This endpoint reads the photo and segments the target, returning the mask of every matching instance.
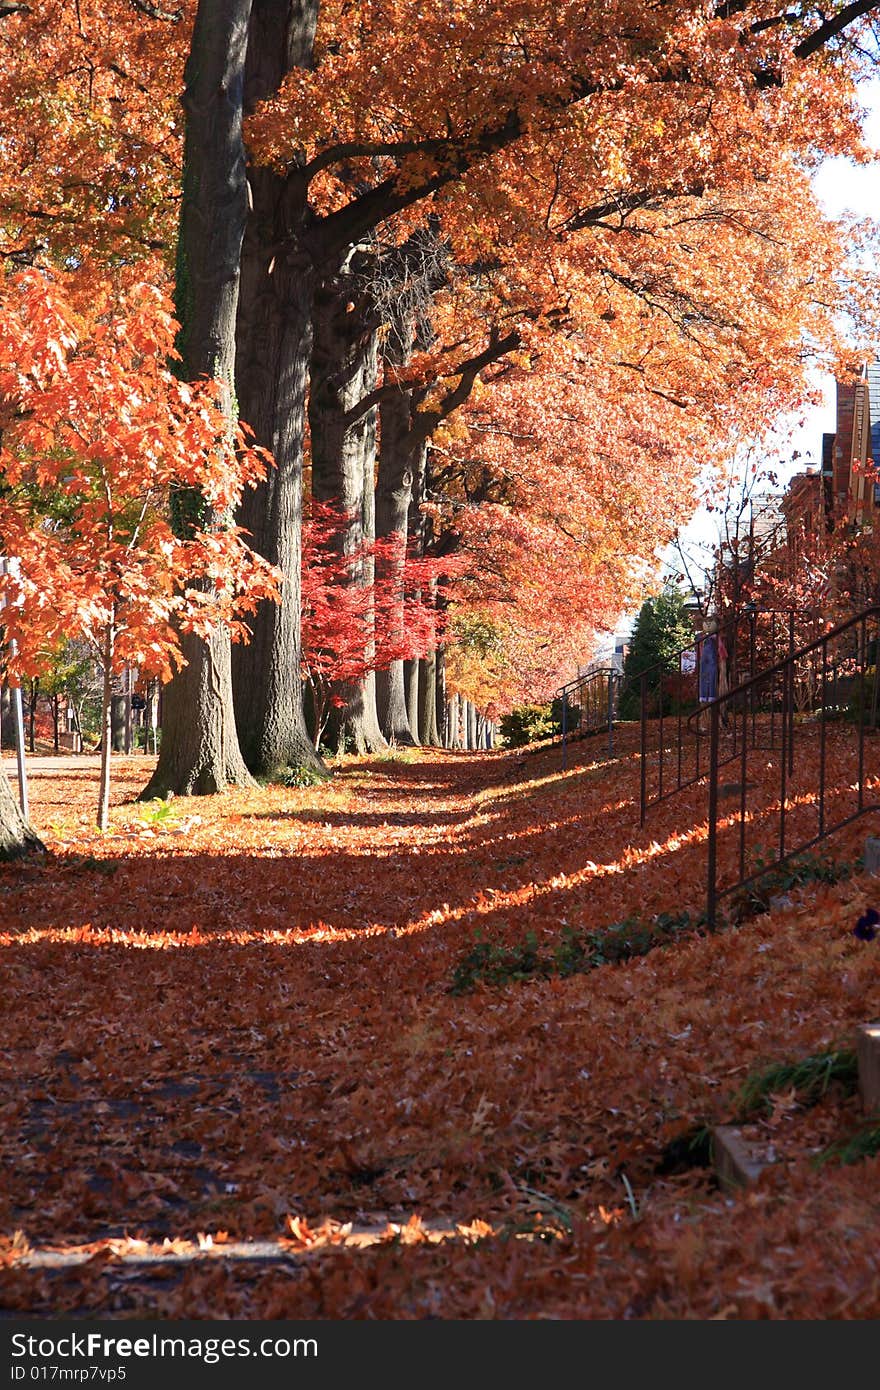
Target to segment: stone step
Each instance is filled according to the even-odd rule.
[[[880,838],[870,836],[865,839],[864,860],[865,873],[875,876],[880,872]]]
[[[859,1089],[865,1111],[869,1113],[880,1111],[880,1019],[858,1026],[856,1045],[859,1079]]]
[[[721,1186],[729,1190],[749,1186],[756,1182],[761,1173],[771,1164],[765,1156],[766,1146],[752,1143],[737,1126],[723,1125],[714,1127],[712,1135],[713,1164]]]

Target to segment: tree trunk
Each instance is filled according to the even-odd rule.
[[[0,748],[15,748],[15,722],[11,688],[5,680],[0,687]]]
[[[425,540],[424,518],[420,510],[425,493],[427,462],[427,447],[423,436],[417,451],[409,455],[412,461],[412,477],[408,524],[408,536],[419,554],[423,553]],[[424,675],[423,663],[418,660],[405,662],[404,673],[408,718],[413,735],[418,735],[419,742],[425,743],[422,733],[424,716],[425,696],[422,686]]]
[[[60,696],[56,691],[52,697],[53,735],[53,750],[56,756],[60,753]]]
[[[459,726],[459,697],[456,691],[448,702],[447,715],[447,748],[455,750],[460,747]]]
[[[376,537],[387,538],[397,533],[401,539],[401,564],[405,557],[414,472],[411,448],[412,443],[410,393],[402,389],[383,400],[380,410],[380,426],[381,432],[376,493]],[[378,711],[383,732],[393,743],[413,745],[417,742],[408,716],[403,662],[401,658],[393,662],[388,670],[376,672]],[[397,621],[402,636],[405,619],[403,588],[401,584]]]
[[[404,662],[404,680],[408,722],[412,731],[418,731],[420,722],[420,703],[419,699],[420,663],[418,658]]]
[[[113,724],[113,705],[120,697],[112,695],[112,668],[114,652],[114,631],[112,622],[105,628],[103,651],[103,668],[101,714],[101,757],[97,822],[99,830],[106,831],[108,823],[110,780],[111,746],[114,737]]]
[[[244,74],[251,0],[200,0],[185,75],[186,135],[176,291],[180,330],[181,376],[190,381],[212,376],[222,384],[224,409],[233,420],[233,387],[240,258],[247,211],[245,161],[241,130]],[[231,783],[251,784],[237,741],[232,696],[230,639],[227,632],[218,630],[207,640],[185,634],[181,646],[188,665],[170,681],[164,703],[162,745],[156,770],[142,797],[215,793]],[[187,493],[178,500],[178,526],[197,517],[201,525],[221,524],[226,518],[206,515],[202,500]]]
[[[437,654],[433,651],[420,661],[420,676],[419,680],[421,700],[420,705],[420,741],[424,746],[440,746],[440,740],[437,719]]]
[[[376,449],[375,410],[358,411],[362,399],[375,388],[377,373],[376,331],[350,303],[355,291],[344,276],[330,279],[322,285],[315,296],[314,337],[309,410],[314,499],[350,515],[339,542],[342,554],[355,555],[364,542],[370,543],[375,537],[374,476]],[[341,750],[349,739],[358,753],[375,752],[388,746],[379,725],[375,699],[375,678],[369,677],[336,686],[335,694],[344,702],[334,710],[332,735]],[[349,583],[369,587],[372,582],[371,562],[353,561]],[[365,646],[369,661],[369,634]]]
[[[110,746],[113,752],[125,753],[125,696],[121,694],[111,694],[110,701]]]
[[[250,545],[283,571],[281,603],[263,602],[251,621],[252,641],[234,647],[232,657],[235,715],[241,749],[250,771],[270,777],[292,767],[323,769],[304,719],[301,667],[301,540],[304,436],[312,328],[311,322],[314,275],[311,262],[298,248],[295,233],[305,214],[305,186],[293,173],[285,177],[268,168],[249,167],[252,207],[243,242],[236,340],[236,388],[241,417],[254,432],[257,443],[272,451],[276,464],[265,481],[245,494],[236,520],[250,535]],[[289,69],[310,64],[318,0],[253,0],[245,79],[245,110],[275,92]]]
[[[477,733],[476,710],[475,706],[472,701],[468,700],[466,705],[467,715],[467,748],[472,751],[476,749],[477,745]]]
[[[4,772],[0,768],[0,861],[6,861],[22,857],[35,852],[45,852],[45,848],[30,825],[23,819],[17,798]]]
[[[435,705],[438,733],[438,746],[443,747],[447,746],[447,711],[445,653],[443,649],[439,649],[436,654],[435,673]]]

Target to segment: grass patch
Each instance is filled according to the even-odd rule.
[[[748,1076],[736,1096],[734,1103],[735,1123],[742,1123],[763,1109],[772,1114],[773,1095],[794,1090],[799,1104],[806,1109],[820,1102],[832,1084],[837,1084],[847,1097],[858,1090],[858,1069],[856,1053],[845,1048],[809,1055],[796,1061],[774,1063]],[[655,1170],[659,1175],[670,1175],[701,1167],[711,1167],[713,1162],[712,1123],[701,1118],[669,1141],[663,1148]],[[875,1129],[880,1150],[880,1122]],[[840,1160],[851,1162],[856,1158]]]
[[[872,1120],[848,1136],[825,1149],[812,1160],[814,1167],[820,1168],[831,1162],[836,1162],[843,1165],[849,1165],[880,1154],[880,1120],[875,1116]]]
[[[374,755],[375,761],[405,764],[413,764],[419,761],[419,756],[422,750],[413,746],[403,745],[389,745],[388,749]]]
[[[463,994],[482,984],[498,986],[533,978],[565,977],[586,973],[603,965],[615,964],[646,955],[652,950],[704,932],[704,919],[685,912],[677,915],[662,913],[646,922],[634,916],[603,929],[583,931],[565,927],[555,947],[542,949],[534,933],[528,932],[521,942],[505,945],[486,941],[477,931],[472,947],[455,966],[449,993]]]
[[[155,829],[168,828],[175,826],[179,823],[180,815],[178,808],[174,804],[174,793],[170,792],[165,799],[157,797],[146,803],[142,804],[138,818],[139,822],[146,827]]]
[[[745,1119],[762,1109],[772,1112],[772,1095],[792,1090],[796,1092],[799,1103],[805,1107],[815,1105],[824,1097],[832,1083],[838,1083],[846,1095],[853,1095],[858,1089],[858,1065],[855,1051],[840,1049],[811,1055],[794,1062],[777,1063],[747,1077],[737,1097],[739,1119]]]

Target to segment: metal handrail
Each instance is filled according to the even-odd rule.
[[[715,927],[719,900],[765,875],[768,861],[755,871],[747,872],[746,851],[748,756],[747,720],[753,718],[760,686],[769,682],[772,691],[779,681],[782,693],[782,707],[779,777],[777,852],[769,864],[781,864],[810,849],[836,831],[880,807],[880,801],[866,798],[865,753],[865,728],[876,728],[878,689],[876,662],[869,716],[866,720],[865,678],[868,665],[868,623],[874,621],[873,643],[876,651],[880,645],[880,604],[872,605],[793,652],[768,669],[749,678],[706,704],[709,732],[707,878],[706,918],[709,928]],[[792,844],[789,817],[796,804],[789,794],[795,765],[794,694],[796,667],[818,656],[818,670],[821,674],[821,702],[813,713],[818,715],[819,759],[817,784],[800,803],[807,806],[815,799],[817,832]],[[835,819],[829,815],[826,792],[828,712],[839,709],[839,667],[844,663],[852,665],[858,680],[858,733],[855,754],[854,780],[836,790],[837,794],[848,789],[856,794],[856,808],[852,813]],[[739,747],[740,764],[739,805],[733,816],[739,820],[737,878],[726,884],[719,883],[718,864],[719,801],[719,773],[726,760],[721,760],[721,721],[724,708],[743,724]],[[829,665],[829,644],[835,644],[852,632],[857,637],[852,649]],[[828,700],[833,675],[834,704]]]
[[[561,733],[562,771],[567,769],[567,746],[569,741],[568,722],[568,694],[577,690],[582,697],[583,692],[598,688],[598,682],[607,682],[607,692],[600,694],[600,701],[592,702],[595,718],[584,724],[582,715],[578,727],[578,737],[586,737],[608,728],[608,753],[613,754],[613,731],[620,674],[616,667],[595,667],[586,674],[562,686],[556,693],[556,699],[561,700]],[[579,703],[583,711],[582,698]]]
[[[703,729],[708,701],[701,698],[703,647],[709,634],[695,634],[693,642],[665,662],[656,663],[639,673],[640,737],[640,824],[644,825],[648,809],[663,802],[679,792],[700,782],[706,774],[703,748],[706,735]],[[772,660],[779,642],[784,639],[789,653],[793,652],[795,613],[791,610],[750,607],[733,616],[715,630],[724,639],[729,656],[733,661],[734,684],[740,643],[745,640],[746,646],[742,656],[752,676],[756,674],[759,640],[758,621],[770,617],[770,631],[761,635],[769,641]],[[652,693],[658,697],[657,741],[656,758],[657,786],[652,794],[648,787],[649,754],[648,741],[649,707]],[[664,679],[678,681],[677,708],[672,716],[674,731],[672,748],[673,768],[667,769],[666,729],[669,725],[665,708]],[[697,707],[688,715],[683,710],[682,683],[693,677]],[[738,733],[735,727],[730,757],[736,756]],[[776,746],[775,720],[770,727],[770,746]],[[687,655],[694,658],[693,669],[685,671],[684,660]],[[757,735],[757,725],[753,722],[750,733],[753,740]],[[686,748],[693,758],[685,757]]]

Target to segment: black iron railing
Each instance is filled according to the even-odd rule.
[[[703,779],[708,771],[708,702],[762,670],[774,668],[782,656],[795,650],[795,613],[749,607],[710,633],[695,634],[693,643],[666,662],[656,664],[638,674],[640,735],[640,824],[644,824],[648,810]],[[752,744],[774,747],[781,735],[780,716],[781,700],[779,691],[769,702],[769,719],[761,723],[754,717],[744,730]],[[721,734],[721,761],[737,756],[743,730],[724,717]]]
[[[617,712],[617,702],[620,676],[615,667],[595,666],[557,691],[556,699],[561,703],[561,729],[562,769],[566,769],[568,743],[573,739],[593,735],[607,729],[609,753],[613,753],[613,730]]]
[[[719,900],[761,878],[769,869],[811,849],[821,841],[867,813],[880,809],[880,759],[877,741],[868,736],[877,730],[878,702],[877,655],[880,644],[880,605],[872,606],[712,700],[703,713],[708,741],[707,779],[708,794],[707,924],[715,927]],[[778,799],[767,802],[767,770],[778,780]],[[761,807],[750,809],[748,792],[761,785]],[[722,769],[732,764],[737,771],[733,780],[722,782]],[[829,782],[829,752],[833,755],[835,777]]]

